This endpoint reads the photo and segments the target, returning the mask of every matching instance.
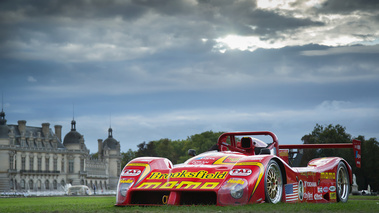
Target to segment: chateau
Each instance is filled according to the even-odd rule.
[[[116,190],[118,180],[121,170],[121,165],[120,142],[114,139],[112,133],[112,128],[108,129],[108,138],[104,140],[98,139],[98,155],[96,159],[92,159],[89,154],[90,152],[86,147],[83,135],[76,131],[76,122],[72,119],[71,126],[71,131],[67,133],[62,142],[62,125],[54,125],[54,133],[49,123],[42,123],[42,127],[37,127],[27,126],[25,120],[19,120],[17,125],[7,125],[4,111],[2,110],[0,115],[0,191],[21,191],[25,190],[38,191],[45,191],[62,190],[62,186],[67,184],[76,185],[86,185],[92,189],[101,190]]]

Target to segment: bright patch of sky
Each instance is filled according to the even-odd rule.
[[[323,26],[305,27],[301,27],[297,29],[282,31],[278,31],[280,38],[276,38],[268,39],[264,36],[248,36],[231,34],[218,38],[214,39],[217,44],[213,47],[223,53],[230,49],[237,49],[243,51],[254,51],[259,48],[268,49],[275,49],[287,46],[292,46],[312,44],[318,44],[333,47],[357,44],[369,45],[373,45],[377,44],[377,38],[379,35],[379,27],[377,22],[373,22],[369,18],[379,15],[379,11],[370,14],[357,12],[350,14],[321,14],[313,12],[320,8],[322,4],[327,0],[320,0],[308,1],[304,3],[296,0],[289,1],[285,0],[257,0],[257,9],[267,10],[285,17],[293,17],[301,19],[308,19],[323,23]],[[354,30],[344,26],[353,26]],[[252,26],[253,31],[257,26]],[[364,19],[365,15],[369,19]],[[370,27],[371,23],[374,24]]]

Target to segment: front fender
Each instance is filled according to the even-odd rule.
[[[270,155],[263,156],[249,156],[242,158],[233,166],[218,193],[218,205],[243,205],[249,203],[259,203],[264,202],[265,198],[264,180],[265,174],[265,170],[269,161],[276,156]],[[238,187],[241,193],[243,193],[243,196],[239,198],[232,195]]]
[[[147,178],[150,173],[156,169],[165,170],[170,171],[173,167],[172,162],[165,158],[151,157],[141,157],[132,160],[124,167],[120,175],[119,181],[117,186],[116,199],[116,206],[122,206],[126,205],[130,203],[130,188],[138,186],[145,178]]]

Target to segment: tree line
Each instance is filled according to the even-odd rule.
[[[122,152],[122,166],[124,166],[131,160],[137,157],[149,156],[154,157],[164,157],[169,159],[174,164],[182,163],[188,159],[188,149],[195,149],[198,154],[207,151],[217,143],[218,138],[223,132],[206,131],[202,133],[193,135],[184,140],[173,140],[166,138],[148,142],[143,142],[137,145],[138,150],[134,151],[130,149],[126,152]],[[352,166],[353,172],[356,176],[357,183],[360,190],[366,189],[369,184],[372,190],[379,191],[379,160],[377,154],[379,154],[379,143],[376,138],[371,138],[366,140],[364,136],[359,135],[356,139],[362,142],[361,148],[362,162],[361,168],[356,168],[355,163],[353,149],[304,149],[299,166],[306,166],[308,162],[314,158],[336,156],[344,158]],[[316,124],[312,132],[303,136],[301,139],[304,144],[316,144],[339,143],[351,143],[353,137],[346,132],[346,128],[338,124],[324,126]]]

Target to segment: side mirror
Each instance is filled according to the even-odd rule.
[[[189,149],[188,151],[188,155],[192,156],[196,156],[196,150],[193,149]]]

